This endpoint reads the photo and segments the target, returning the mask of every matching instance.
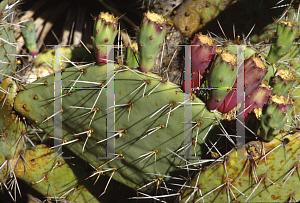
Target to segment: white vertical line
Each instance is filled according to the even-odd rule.
[[[54,102],[54,112],[58,112],[54,117],[54,137],[58,138],[59,139],[54,139],[54,146],[63,144],[62,143],[62,96],[61,98],[62,93],[62,86],[61,75],[62,77],[61,70],[61,65],[60,56],[61,58],[59,51],[60,46],[59,45],[55,46],[55,69],[54,92],[54,96],[55,98],[59,98],[61,99],[55,99]],[[55,146],[54,151],[54,152],[58,152],[56,153],[61,154],[62,152],[62,148],[60,147],[56,148]]]
[[[114,135],[115,128],[114,130],[114,128],[115,108],[110,108],[108,107],[114,106],[114,101],[115,97],[114,90],[114,80],[113,80],[107,84],[107,105],[106,103],[107,109],[107,134],[106,132],[107,138],[108,138]],[[107,49],[108,62],[107,63],[107,80],[108,80],[113,77],[114,73],[114,50],[113,45],[106,45]],[[114,158],[115,156],[115,139],[108,139],[107,142],[107,153],[106,157],[109,158]]]
[[[191,59],[191,46],[189,45],[184,45],[185,51],[185,76],[184,74],[185,80],[185,88],[184,101],[192,99],[191,98]],[[192,105],[188,104],[190,103],[189,101],[184,104],[184,146],[187,146],[192,140]],[[185,150],[184,154],[185,159],[189,159],[192,153],[191,150],[191,146],[185,148]]]
[[[237,119],[242,122],[236,122],[237,128],[237,148],[237,157],[242,159],[245,155],[245,150],[238,150],[244,148],[245,144],[245,125],[244,114],[243,112],[245,108],[245,103],[244,84],[244,58],[245,46],[243,45],[237,45],[237,64],[241,66],[240,75],[237,80],[237,104],[241,104],[241,108],[237,108],[237,115],[238,115]],[[237,75],[239,71],[239,67],[237,67]]]

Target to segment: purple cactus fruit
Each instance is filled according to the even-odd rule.
[[[208,67],[211,61],[215,55],[216,49],[216,43],[213,39],[206,35],[202,35],[201,33],[197,34],[196,34],[193,40],[191,49],[192,59],[192,87],[200,87],[202,84],[204,80],[203,78],[205,71]]]
[[[244,89],[246,98],[253,92],[256,90],[261,83],[267,72],[267,69],[264,64],[262,60],[254,55],[252,55],[252,56],[244,61],[245,68],[244,71],[244,81],[245,87]],[[232,87],[236,89],[234,89],[229,93],[223,101],[218,110],[223,113],[226,113],[233,109],[237,104],[237,96],[239,97],[239,101],[241,101],[243,96],[244,96],[244,92],[241,92],[238,96],[236,91],[237,85],[237,79]],[[239,78],[241,74],[238,74],[238,78]],[[241,69],[239,69],[239,72],[241,72]]]
[[[250,113],[254,108],[257,109],[262,109],[264,104],[266,104],[270,95],[272,94],[272,88],[271,88],[263,83],[262,83],[260,87],[254,91],[250,96],[249,94],[246,98],[245,105],[245,117],[247,117],[248,113]]]

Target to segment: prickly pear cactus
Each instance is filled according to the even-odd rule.
[[[258,141],[247,143],[244,148],[239,149],[244,155],[244,157],[237,157],[235,151],[216,159],[215,163],[210,166],[201,168],[193,180],[181,187],[184,188],[181,202],[232,202],[236,201],[241,202],[286,202],[299,200],[300,196],[298,190],[295,186],[299,184],[299,179],[297,174],[299,169],[299,133],[291,134],[279,134],[272,142],[264,143]]]
[[[23,194],[22,185],[45,201],[84,202],[148,202],[152,201],[169,202],[290,202],[299,200],[298,184],[299,149],[299,60],[298,1],[269,1],[251,5],[245,1],[207,2],[200,0],[170,3],[143,1],[143,6],[155,10],[146,12],[139,20],[140,26],[134,36],[130,36],[130,29],[124,28],[125,23],[134,24],[129,15],[121,16],[114,6],[99,1],[109,12],[101,12],[95,19],[91,44],[80,47],[62,47],[38,54],[33,61],[15,53],[16,45],[12,25],[17,26],[20,22],[9,23],[9,11],[13,2],[3,1],[0,5],[2,28],[0,32],[2,42],[0,48],[3,57],[0,67],[1,82],[0,91],[0,182],[1,188],[0,201],[6,197],[15,203]],[[186,71],[180,76],[185,82],[176,84],[168,80],[174,76],[174,64]],[[23,29],[25,38],[32,40],[26,44],[29,51],[36,37],[27,37],[30,25]],[[123,44],[122,39],[125,35],[131,41]],[[251,44],[252,41],[263,41],[272,43]],[[173,49],[184,44],[184,49]],[[45,67],[52,71],[44,73]],[[220,32],[215,32],[215,23]],[[185,24],[194,20],[189,27]],[[33,33],[39,34],[40,27]],[[257,22],[258,28],[251,27]],[[268,28],[269,32],[261,33]],[[16,56],[20,59],[17,65]],[[172,40],[178,44],[170,44]]]
[[[184,147],[184,108],[185,104],[188,100],[177,86],[152,74],[144,75],[138,71],[120,67],[111,78],[106,79],[107,70],[106,66],[91,66],[79,71],[74,68],[70,68],[63,72],[63,86],[72,87],[73,91],[67,90],[63,91],[62,104],[62,123],[68,128],[63,128],[62,144],[71,149],[75,154],[89,163],[100,171],[105,167],[117,169],[113,178],[135,189],[143,188],[145,181],[158,178],[154,174],[163,174],[168,175],[179,171],[176,166],[183,160],[176,158],[172,152]],[[29,120],[35,123],[53,137],[54,133],[53,94],[53,77],[49,77],[38,80],[34,83],[26,86],[26,91],[19,92],[15,102],[15,109]],[[209,129],[214,125],[216,117],[205,108],[202,101],[194,97],[192,101],[193,106],[192,117],[188,122],[197,124],[197,131],[192,131],[194,138],[201,135],[204,140]],[[115,104],[108,104],[106,97],[109,93],[104,87],[113,83],[114,77],[115,93]],[[109,114],[108,109],[115,111],[115,127],[107,130],[105,123],[106,118]],[[114,142],[114,154],[107,154],[106,149],[110,140]],[[202,153],[199,147],[205,143],[199,140],[199,145],[195,145],[194,153],[198,155]],[[95,84],[96,91],[88,88],[91,83]],[[110,156],[112,160],[98,158]],[[144,189],[150,191],[154,184]],[[76,130],[71,130],[73,125],[77,126]],[[86,90],[77,90],[80,88],[86,88]]]
[[[79,180],[76,174],[81,169],[68,164],[64,159],[60,157],[45,145],[38,145],[33,149],[29,149],[22,153],[22,157],[28,162],[17,162],[16,167],[15,173],[17,177],[21,180],[25,181],[28,185],[36,190],[40,193],[44,195],[49,201],[54,198],[57,200],[75,202],[99,202],[95,196],[90,193],[90,192],[82,183],[83,179]],[[97,186],[99,187],[99,183]]]

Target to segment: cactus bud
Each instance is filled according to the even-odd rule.
[[[155,59],[157,55],[160,50],[163,43],[164,38],[166,34],[166,21],[162,16],[155,13],[154,13],[146,12],[148,13],[144,13],[144,17],[140,26],[139,32],[138,35],[138,47],[140,55],[140,65],[139,67],[142,72],[149,72],[154,65],[155,63]]]
[[[117,34],[118,18],[116,18],[112,15],[108,13],[101,12],[95,21],[93,35],[93,45],[95,52],[97,64],[103,65],[107,63],[108,55],[110,51],[110,50],[107,49],[108,47],[104,45],[113,45],[115,38]]]

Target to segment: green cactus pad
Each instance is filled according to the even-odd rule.
[[[36,41],[36,32],[34,22],[31,20],[23,24],[23,27],[21,29],[22,33],[25,43],[25,45],[28,49],[31,55],[35,57],[38,53],[38,51]]]
[[[209,22],[213,19],[217,17],[222,11],[229,7],[231,3],[230,2],[220,1],[210,1],[196,0],[198,1],[192,0],[187,0],[182,3],[182,4],[177,11],[176,9],[176,14],[174,18],[174,22],[176,26],[180,31],[184,37],[189,37],[189,38],[193,37],[194,34],[202,28]]]
[[[74,87],[70,94],[67,90],[63,91],[62,103],[63,107],[62,117],[64,142],[74,140],[74,144],[66,144],[75,154],[95,167],[118,168],[113,178],[118,181],[135,189],[142,187],[147,181],[158,178],[154,174],[171,175],[169,174],[182,171],[176,167],[182,160],[177,158],[168,150],[175,151],[184,146],[184,108],[183,102],[187,99],[179,88],[155,75],[149,73],[145,75],[133,70],[120,69],[116,67],[115,81],[115,130],[111,129],[109,138],[115,137],[115,154],[108,154],[111,158],[102,159],[98,157],[106,157],[106,111],[107,107],[106,98],[107,91],[99,86],[99,83],[106,84],[106,66],[89,66],[82,73],[74,68],[70,68],[63,72],[63,87]],[[32,84],[26,86],[26,90],[19,93],[15,102],[15,109],[28,119],[34,122],[47,133],[52,136],[54,132],[53,118],[54,112],[53,101],[49,101],[53,98],[53,76],[37,80],[37,84],[44,81],[44,85]],[[193,96],[192,117],[193,123],[189,123],[190,127],[194,126],[192,133],[193,140],[198,139],[195,145],[191,147],[191,156],[203,156],[208,150],[200,138],[214,140],[221,136],[206,134],[217,123],[215,114],[208,111],[200,100]],[[142,190],[150,191],[156,188],[154,184]],[[179,154],[186,154],[182,149]],[[110,104],[108,108],[112,108],[114,104]],[[224,145],[221,140],[218,144]],[[79,81],[73,86],[75,80]],[[86,82],[96,83],[94,85]],[[141,86],[143,83],[148,86]],[[36,95],[38,99],[34,99]]]
[[[0,36],[1,40],[0,47],[0,59],[1,57],[0,66],[0,80],[1,80],[7,76],[5,75],[10,75],[14,73],[16,69],[16,49],[17,45],[14,36],[13,31],[11,26],[4,21],[1,22],[0,31]]]
[[[55,153],[45,145],[38,145],[36,149],[30,149],[26,150],[23,156],[26,161],[28,165],[26,165],[20,161],[17,163],[15,172],[17,177],[22,180],[26,182],[28,185],[48,199],[53,199],[57,201],[87,202],[101,202],[83,185],[84,181],[83,178],[85,173],[82,173],[82,165],[68,165],[64,159]],[[81,171],[82,175],[79,179],[76,175],[76,170]],[[101,194],[99,190],[93,189],[93,192],[97,191],[98,195]],[[99,185],[95,185],[94,187],[99,187]],[[89,176],[86,173],[85,176]]]
[[[17,157],[20,151],[23,147],[24,141],[27,139],[22,138],[27,132],[24,124],[22,119],[12,109],[14,97],[16,96],[17,85],[9,77],[2,82],[1,87],[4,90],[10,92],[7,94],[0,92],[0,106],[1,104],[0,113],[0,168],[1,166],[0,173],[0,182],[4,182],[10,178],[10,171],[14,166],[13,158]],[[9,164],[11,167],[10,169]]]
[[[300,196],[297,185],[300,183],[298,175],[299,166],[299,157],[300,153],[299,148],[300,141],[299,137],[299,133],[285,135],[279,134],[274,140],[268,143],[256,142],[250,142],[243,148],[237,149],[244,153],[246,157],[237,157],[235,151],[218,160],[224,160],[221,165],[215,163],[198,173],[194,179],[185,186],[183,186],[184,190],[181,202],[288,202],[296,199],[299,200]]]

